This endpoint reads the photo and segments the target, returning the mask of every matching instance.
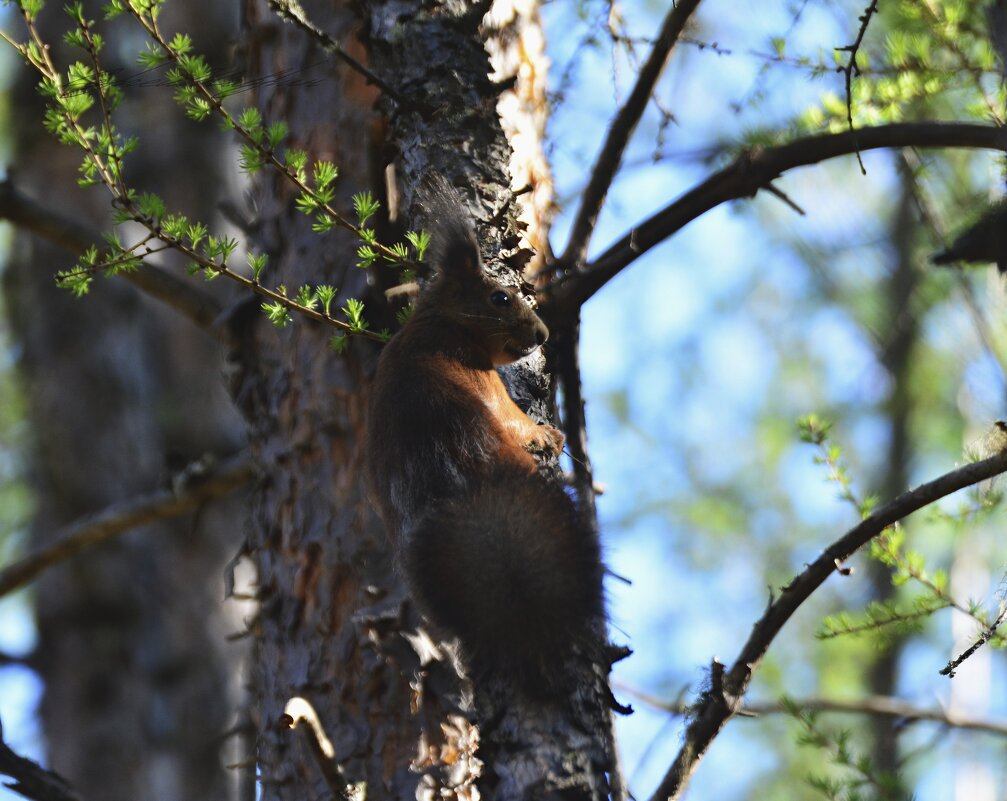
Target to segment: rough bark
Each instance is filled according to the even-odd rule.
[[[360,479],[366,381],[377,351],[373,343],[356,339],[342,358],[333,354],[327,342],[333,331],[301,321],[284,329],[274,329],[253,304],[232,316],[240,368],[232,388],[235,400],[251,424],[251,448],[264,478],[253,503],[250,545],[258,566],[259,615],[252,628],[255,638],[254,681],[257,698],[258,768],[264,799],[311,799],[329,796],[326,778],[303,739],[288,728],[284,710],[290,697],[304,696],[314,707],[348,780],[366,783],[367,799],[412,798],[417,778],[408,767],[417,754],[421,722],[429,716],[432,730],[443,717],[425,703],[415,718],[411,711],[423,698],[410,684],[421,667],[411,645],[399,635],[411,621],[383,533],[364,496]],[[296,27],[282,22],[264,3],[248,0],[242,7],[248,78],[257,88],[255,100],[267,122],[285,120],[291,132],[287,145],[307,150],[310,160],[328,159],[340,166],[336,207],[351,209],[351,194],[371,187],[369,128],[380,122],[371,109],[377,95],[359,75],[336,63]],[[276,175],[262,174],[254,191],[259,225],[252,246],[269,255],[269,280],[295,287],[303,283],[330,283],[341,289],[335,309],[348,297],[367,298],[366,273],[356,267],[355,242],[339,231],[322,237],[311,231],[310,221],[294,209],[292,188]],[[361,24],[349,6],[311,3],[304,6],[311,19],[352,53],[361,51],[355,37]],[[297,80],[264,80],[275,75],[295,75]]]
[[[101,799],[205,799],[225,797],[228,781],[219,755],[228,721],[228,686],[239,648],[226,645],[222,569],[241,536],[234,503],[147,528],[49,571],[36,585],[35,602],[39,639],[33,662],[45,684],[41,716],[52,766],[69,778],[82,796]],[[4,298],[21,355],[18,367],[24,383],[33,437],[30,468],[37,509],[31,524],[33,544],[42,547],[61,527],[89,512],[159,487],[177,461],[234,448],[241,430],[218,387],[218,351],[191,323],[169,317],[120,281],[106,282],[90,297],[80,301],[54,287],[53,273],[72,264],[74,257],[31,236],[19,235],[4,277]],[[107,206],[96,190],[67,190],[79,163],[75,152],[54,142],[42,128],[34,77],[25,71],[15,92],[17,172],[20,185],[37,199],[99,230],[108,226]],[[191,142],[205,133],[175,114],[147,136],[160,160],[131,160],[131,177],[146,188],[162,188],[166,169],[175,183],[164,193],[199,214],[211,216],[212,187],[220,180],[218,144]],[[169,100],[154,89],[139,94],[125,115],[147,120]],[[225,36],[227,14],[200,14],[200,29],[209,37]],[[56,7],[41,18],[57,42],[66,19]]]

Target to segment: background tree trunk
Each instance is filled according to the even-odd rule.
[[[892,390],[884,409],[889,431],[887,451],[882,470],[874,483],[881,497],[894,497],[909,484],[909,476],[914,456],[914,447],[910,429],[913,400],[911,396],[913,357],[920,336],[919,315],[914,302],[919,280],[916,264],[914,235],[917,229],[916,204],[914,198],[914,179],[904,161],[899,159],[900,190],[896,209],[891,222],[892,263],[883,288],[885,311],[881,318],[888,326],[878,332],[878,360],[888,374]],[[868,670],[868,685],[875,696],[898,697],[898,663],[905,637],[892,637],[887,646],[876,654]],[[875,759],[880,769],[893,776],[901,774],[902,762],[898,741],[899,729],[896,722],[882,718],[873,718],[871,724]],[[873,593],[878,601],[892,600],[894,594],[890,570],[872,559],[868,563]]]
[[[71,779],[84,798],[131,801],[139,798],[194,801],[226,798],[229,780],[221,759],[237,693],[237,667],[243,646],[225,641],[232,627],[223,608],[223,568],[242,538],[241,506],[232,499],[178,520],[146,527],[46,573],[34,589],[39,643],[33,661],[45,686],[40,712],[51,765]],[[18,234],[4,279],[4,298],[21,352],[20,364],[33,436],[29,469],[37,507],[31,526],[33,546],[45,545],[62,526],[105,505],[164,486],[173,471],[205,453],[225,454],[241,447],[242,427],[219,385],[219,351],[211,339],[118,280],[105,282],[84,302],[55,287],[53,273],[74,263],[74,256],[27,234]],[[226,141],[163,109],[171,102],[161,87],[131,95],[127,117],[138,122],[160,119],[157,131],[141,131],[150,147],[128,165],[137,186],[162,190],[170,202],[207,218],[214,216],[214,188],[224,179]],[[26,193],[101,233],[110,224],[106,206],[96,189],[65,191],[66,176],[76,173],[79,156],[43,132],[35,77],[25,71],[15,91],[16,108],[36,110],[16,116],[17,182]],[[170,13],[169,21],[195,33],[197,45],[213,51],[233,28],[233,13],[226,4],[183,4]],[[66,20],[59,13],[45,15],[51,40],[58,41]],[[90,13],[100,18],[100,4],[94,3]]]

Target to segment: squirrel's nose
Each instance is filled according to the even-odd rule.
[[[544,344],[548,338],[549,334],[548,329],[543,325],[536,330],[536,340],[538,347]]]

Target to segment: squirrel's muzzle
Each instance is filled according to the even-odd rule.
[[[550,335],[547,327],[541,320],[537,320],[536,325],[516,336],[512,334],[508,339],[505,345],[505,351],[515,360],[525,357],[544,344]]]

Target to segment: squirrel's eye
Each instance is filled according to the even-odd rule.
[[[508,306],[511,302],[511,297],[509,293],[501,290],[493,291],[489,297],[491,304],[498,306]]]

